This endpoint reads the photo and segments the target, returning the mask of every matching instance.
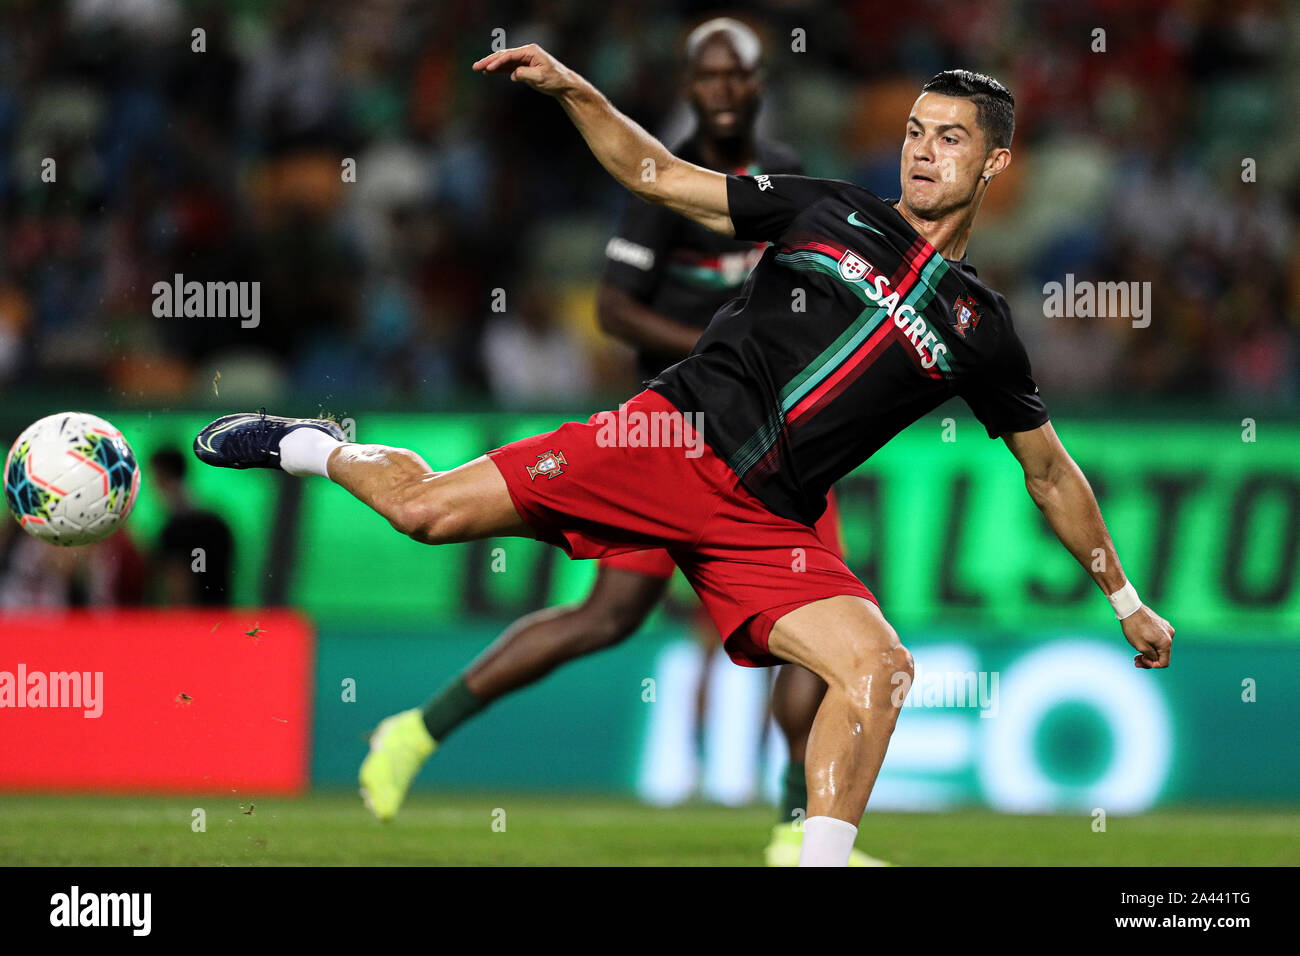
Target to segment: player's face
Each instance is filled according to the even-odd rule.
[[[710,138],[717,140],[733,139],[747,135],[752,127],[761,93],[761,81],[757,69],[746,67],[725,35],[716,35],[700,49],[690,69],[687,84],[689,98],[701,127]]]
[[[977,125],[977,109],[972,100],[924,92],[915,102],[907,123],[901,157],[900,174],[903,201],[914,214],[927,219],[937,218],[969,203],[979,178],[983,174],[988,153],[982,132]]]

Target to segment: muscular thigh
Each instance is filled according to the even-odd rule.
[[[898,636],[875,603],[857,595],[840,595],[811,602],[786,613],[775,622],[768,637],[768,648],[772,654],[785,660],[799,664],[828,681],[836,675],[877,672],[880,666],[892,666],[900,654],[905,654]]]
[[[833,596],[856,595],[870,602],[874,599],[869,589],[851,573],[839,553],[826,545],[812,528],[771,513],[764,506],[735,492],[722,505],[695,548],[673,552],[677,562],[708,610],[730,656],[738,663],[766,666],[783,662],[768,646],[768,636],[775,622],[790,611]]]
[[[519,515],[508,492],[506,483],[497,467],[484,455],[447,472],[433,473],[422,479],[414,493],[431,511],[454,516],[454,529],[447,541],[465,541],[494,536],[511,536],[534,537],[532,529]]]

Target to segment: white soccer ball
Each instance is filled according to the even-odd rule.
[[[107,537],[128,517],[135,502],[141,479],[133,452],[120,431],[101,418],[86,413],[68,412],[46,416],[28,427],[12,445],[4,465],[4,492],[9,510],[27,532],[44,541],[63,546],[85,545]]]

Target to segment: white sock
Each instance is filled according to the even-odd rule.
[[[857,833],[857,827],[840,819],[824,816],[812,816],[805,820],[799,863],[799,867],[847,867]]]
[[[344,444],[322,430],[312,427],[300,427],[292,430],[281,440],[279,448],[280,456],[280,467],[290,474],[298,476],[313,475],[328,477],[326,466],[331,453]]]

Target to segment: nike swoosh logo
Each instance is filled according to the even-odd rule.
[[[856,210],[849,214],[847,221],[851,224],[858,227],[867,229],[882,236],[886,235],[882,231],[871,225],[858,219]]]
[[[218,454],[217,450],[211,445],[211,440],[220,434],[233,428],[243,423],[237,419],[211,432],[205,437],[201,435],[199,438],[199,445],[211,454]]]

